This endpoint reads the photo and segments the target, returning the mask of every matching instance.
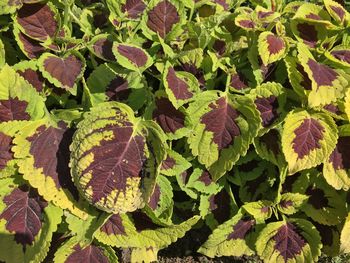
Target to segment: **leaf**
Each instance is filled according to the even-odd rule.
[[[44,99],[38,94],[34,88],[9,66],[5,65],[0,71],[0,78],[5,80],[0,82],[0,121],[4,122],[24,120],[34,120],[42,118],[44,116],[45,108]]]
[[[217,227],[209,237],[207,241],[199,248],[198,252],[212,258],[216,257],[225,256],[233,256],[240,257],[245,255],[249,256],[255,254],[254,249],[252,245],[252,237],[254,236],[255,220],[250,217],[246,215],[240,210],[234,217],[227,221],[223,224]]]
[[[79,240],[73,237],[63,244],[57,251],[54,258],[54,263],[72,263],[81,261],[89,263],[97,262],[104,263],[111,263],[118,262],[118,258],[113,250],[109,247],[93,243],[86,246],[79,243]]]
[[[312,82],[312,89],[309,95],[308,101],[311,107],[320,106],[326,105],[336,101],[339,98],[343,97],[344,88],[348,85],[347,79],[343,76],[343,72],[340,70],[336,70],[326,65],[319,63],[315,60],[310,52],[305,45],[299,44],[298,47],[298,58],[305,71]]]
[[[18,25],[22,32],[31,38],[38,40],[43,42],[49,39],[53,39],[58,31],[59,22],[57,20],[57,12],[52,4],[46,4],[39,3],[35,4],[24,4],[19,10],[16,17],[16,21]]]
[[[328,12],[337,23],[341,25],[345,25],[345,24],[349,23],[350,15],[348,12],[342,5],[335,1],[331,0],[324,0],[324,4]]]
[[[90,112],[84,115],[84,120],[78,124],[78,130],[75,134],[71,148],[71,171],[74,181],[80,192],[90,203],[102,210],[109,212],[119,213],[124,213],[128,211],[133,211],[144,206],[144,202],[148,200],[149,196],[148,191],[152,191],[160,162],[163,158],[163,152],[158,150],[162,145],[162,139],[155,137],[158,135],[153,133],[152,126],[148,126],[149,129],[147,133],[147,124],[135,118],[132,109],[124,104],[113,102],[99,104]]]
[[[101,59],[108,61],[116,61],[115,57],[113,53],[113,41],[110,35],[104,34],[100,34],[102,35],[97,35],[91,40],[89,48],[90,48],[91,52]]]
[[[330,51],[325,53],[325,56],[330,60],[341,67],[350,67],[350,51],[346,46],[342,46],[340,45],[335,47]]]
[[[0,238],[0,245],[3,251],[0,255],[0,259],[9,263],[26,262],[41,262],[46,256],[49,250],[51,240],[53,233],[57,230],[57,225],[61,222],[62,210],[48,203],[41,198],[34,189],[29,187],[16,179],[11,178],[1,179],[0,204],[0,230],[2,234]]]
[[[135,19],[139,18],[142,14],[146,8],[146,4],[141,0],[126,0],[126,4],[122,5],[121,11],[126,13],[128,18]]]
[[[141,213],[137,213],[133,219],[137,219],[139,223],[135,224],[127,214],[116,214],[111,216],[95,235],[98,240],[103,243],[110,246],[126,248],[128,247],[133,248],[144,248],[155,247],[160,249],[165,247],[174,242],[178,239],[184,236],[187,231],[199,220],[198,216],[193,217],[177,225],[158,226],[151,222],[147,222],[147,219]],[[140,225],[141,229],[137,225]],[[149,224],[149,227],[146,225]]]
[[[113,54],[114,54],[116,58],[118,63],[122,66],[128,69],[142,73],[145,70],[153,64],[153,61],[149,54],[143,49],[135,45],[131,44],[118,43],[114,42],[113,47]]]
[[[321,224],[326,225],[337,225],[345,219],[346,215],[345,201],[337,191],[326,183],[322,176],[315,171],[305,172],[300,176],[298,178],[293,185],[293,192],[298,192],[305,195],[309,196],[308,201],[300,208],[304,213],[315,221]]]
[[[1,39],[0,40],[0,70],[5,64],[5,47]]]
[[[260,112],[261,123],[264,128],[269,128],[280,119],[284,116],[282,115],[286,99],[286,95],[283,88],[280,84],[272,82],[263,83],[263,84],[252,90],[250,94],[258,111]]]
[[[39,194],[43,196],[47,201],[51,201],[57,206],[70,211],[80,217],[85,218],[86,214],[78,203],[79,196],[77,191],[73,184],[68,166],[69,160],[69,146],[72,140],[73,130],[68,128],[65,123],[61,122],[57,124],[50,125],[47,120],[43,119],[29,124],[22,128],[19,134],[15,137],[14,142],[15,146],[12,148],[15,158],[18,158],[19,171],[23,174],[24,179],[28,180],[31,186],[38,189]]]
[[[279,202],[277,206],[278,210],[285,214],[290,215],[291,215],[297,212],[304,204],[307,201],[308,197],[308,196],[296,193],[284,193],[286,194],[282,194],[282,195]]]
[[[165,91],[169,99],[172,103],[176,109],[193,100],[194,95],[199,91],[199,85],[198,81],[191,73],[180,71],[177,72],[169,63],[167,63],[164,70],[163,75],[163,82],[165,87]]]
[[[70,91],[72,93],[76,93],[76,83],[78,79],[82,77],[85,69],[85,61],[83,57],[77,52],[71,52],[62,57],[58,57],[55,55],[49,53],[45,53],[39,58],[38,65],[39,69],[43,75],[49,82],[53,84],[57,87]]]
[[[281,142],[281,136],[280,132],[276,129],[272,129],[260,137],[255,138],[254,141],[255,150],[258,155],[262,158],[280,167],[285,166],[286,162],[284,155],[282,151]]]
[[[45,80],[42,75],[40,71],[38,70],[37,63],[33,61],[23,61],[13,66],[17,73],[21,76],[30,84],[35,88],[38,93],[42,92],[44,88],[45,84]]]
[[[182,174],[185,171],[191,167],[191,163],[185,159],[182,155],[175,151],[170,149],[168,149],[166,158],[162,161],[160,173],[169,176],[174,176]]]
[[[349,156],[350,138],[349,128],[343,125],[343,129],[340,129],[339,137],[335,148],[328,158],[325,160],[323,168],[323,174],[328,184],[329,184],[338,190],[342,189],[346,191],[350,188],[350,175],[349,177],[350,170],[350,162],[346,156]]]
[[[44,47],[40,42],[29,37],[20,31],[17,25],[15,23],[13,33],[18,45],[21,50],[28,58],[33,59],[39,58],[41,54],[45,53],[45,49]]]
[[[320,235],[314,226],[308,221],[304,219],[289,219],[288,221],[284,221],[269,223],[259,234],[256,244],[256,250],[258,255],[266,262],[300,262],[304,261],[311,262],[316,262],[321,253],[320,250],[322,245]]]
[[[259,54],[261,58],[264,65],[267,65],[277,61],[281,59],[287,54],[288,50],[287,42],[281,37],[277,36],[270,32],[262,32],[259,36],[258,42],[258,46]]]
[[[252,102],[249,98],[221,93],[214,91],[207,91],[198,96],[188,109],[188,121],[193,128],[193,133],[189,136],[188,141],[193,155],[198,157],[199,162],[205,165],[215,181],[221,177],[226,171],[231,170],[234,163],[238,160],[240,155],[245,155],[249,145],[257,133],[258,128],[260,124],[255,107],[252,106]]]
[[[341,232],[340,241],[340,252],[343,253],[349,253],[350,251],[350,232],[349,234],[350,226],[349,228],[350,220],[350,214],[347,215],[349,216],[347,216]]]
[[[304,110],[299,109],[291,112],[287,115],[283,128],[282,137],[282,149],[289,167],[289,173],[292,174],[302,170],[314,167],[322,163],[331,153],[335,149],[337,138],[338,140],[337,130],[334,121],[328,115],[321,113],[310,113]]]
[[[162,129],[166,134],[168,138],[172,140],[181,138],[185,136],[189,133],[189,129],[185,125],[185,118],[186,114],[185,109],[181,107],[178,109],[175,108],[164,92],[158,90],[155,94],[154,102],[150,105],[145,114],[146,117],[152,119],[157,122]]]
[[[165,0],[160,1],[153,1],[153,3],[150,3],[150,8],[147,15],[148,19],[147,20],[147,27],[154,32],[160,36],[160,37],[165,38],[166,36],[180,20],[180,15],[176,6],[171,1]]]
[[[251,215],[259,222],[269,219],[271,217],[272,213],[273,202],[264,200],[260,201],[248,203],[241,207]]]
[[[92,72],[87,80],[87,84],[89,93],[88,95],[93,107],[94,106],[105,101],[117,101],[126,103],[135,110],[140,109],[146,101],[147,97],[147,87],[145,86],[144,79],[137,73],[124,70],[116,67],[110,64],[102,64]]]

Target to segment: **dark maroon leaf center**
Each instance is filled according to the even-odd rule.
[[[314,25],[312,25],[305,23],[298,23],[297,28],[299,35],[299,37],[303,39],[305,43],[311,47],[315,47],[318,40],[318,36],[316,28]]]
[[[305,194],[309,195],[308,203],[312,205],[315,209],[321,209],[325,207],[328,207],[328,200],[323,190],[318,188],[314,188],[311,186],[309,186],[306,190]]]
[[[23,71],[17,71],[18,75],[19,74],[25,79],[39,92],[41,92],[43,88],[44,84],[44,79],[40,72],[30,69],[26,69]]]
[[[280,227],[277,232],[273,239],[275,242],[274,250],[275,249],[280,252],[281,255],[284,259],[286,263],[289,259],[294,259],[296,255],[300,254],[302,250],[306,243],[304,239],[298,232],[299,232],[296,227],[292,224],[288,222],[287,224]]]
[[[134,225],[137,231],[140,232],[144,230],[154,230],[158,228],[160,228],[160,226],[159,226],[153,222],[151,218],[149,218],[145,213],[138,211],[136,211],[131,213],[132,219],[134,223]]]
[[[201,175],[198,179],[198,181],[203,182],[205,185],[206,186],[210,185],[212,182],[211,176],[210,175],[208,171],[206,170],[204,171],[203,171]]]
[[[350,169],[350,138],[349,136],[345,136],[343,137],[339,137],[336,148],[335,149],[332,153],[329,159],[330,162],[332,163],[335,170],[344,169]]]
[[[105,93],[111,102],[112,101],[123,101],[127,100],[131,92],[130,87],[129,89],[128,81],[122,77],[118,76],[110,82]]]
[[[11,232],[15,232],[15,238],[16,242],[25,245],[32,245],[36,236],[39,232],[42,226],[43,209],[47,206],[47,203],[40,198],[38,194],[34,190],[30,190],[26,187],[20,187],[14,189],[9,195],[5,196],[3,200],[6,206],[4,210],[0,215],[0,219],[6,219],[6,229]]]
[[[346,61],[345,62],[350,64],[350,51],[348,50],[334,50],[336,51],[332,51],[331,54],[338,59],[342,61]]]
[[[19,33],[19,39],[23,46],[23,48],[27,56],[32,59],[38,58],[43,52],[44,54],[45,48],[37,41],[32,39],[20,32]]]
[[[17,20],[18,22],[24,30],[26,34],[33,38],[44,41],[48,38],[52,38],[55,36],[58,25],[55,17],[54,13],[47,4],[36,3],[38,4],[24,4],[18,12]]]
[[[303,79],[300,83],[301,86],[304,87],[305,90],[311,90],[312,88],[312,82],[308,75],[305,71],[302,65],[301,64],[297,64],[296,68],[300,73],[302,75]]]
[[[158,206],[158,204],[160,200],[161,193],[160,188],[158,184],[156,184],[152,194],[149,200],[148,204],[152,210],[156,210]]]
[[[237,74],[232,75],[231,78],[230,86],[236,89],[240,90],[244,89],[248,87],[248,85],[247,81],[242,74],[237,73]]]
[[[62,59],[62,58],[51,56],[45,59],[44,63],[44,67],[47,72],[54,78],[58,80],[63,85],[68,87],[72,89],[78,77],[82,71],[83,65],[82,61],[72,54],[67,57]]]
[[[169,89],[171,89],[176,99],[180,100],[184,100],[192,98],[193,96],[192,92],[190,92],[189,87],[189,85],[183,80],[177,76],[175,71],[174,68],[170,67],[168,71],[168,73],[166,77],[166,81],[168,82]]]
[[[222,97],[215,101],[217,102],[209,104],[210,110],[208,113],[204,114],[200,121],[206,126],[206,130],[214,133],[213,142],[217,144],[219,150],[229,147],[232,143],[235,137],[239,136],[241,134],[239,126],[237,125],[235,121],[238,117],[240,115],[238,111],[231,106],[226,100],[226,98]]]
[[[256,98],[255,101],[258,110],[259,110],[262,121],[262,126],[267,127],[273,123],[278,117],[277,109],[279,105],[278,106],[278,101],[276,96],[271,95],[271,96],[267,98],[261,97]]]
[[[329,67],[316,62],[315,60],[311,59],[309,59],[307,63],[307,64],[312,72],[313,79],[314,79],[317,84],[318,87],[325,85],[326,86],[333,86],[333,81],[338,77],[338,73],[336,71]]]
[[[156,32],[163,38],[169,33],[174,25],[180,21],[180,18],[176,8],[173,4],[166,0],[159,2],[148,14],[148,18],[147,25],[152,31]]]
[[[108,126],[98,132],[109,130],[113,133],[113,139],[100,141],[99,145],[92,148],[85,152],[83,156],[90,153],[94,153],[94,159],[89,166],[85,169],[84,174],[88,172],[92,174],[92,176],[86,187],[87,188],[92,187],[92,200],[94,203],[108,196],[114,190],[125,191],[127,187],[127,178],[139,177],[145,161],[144,150],[145,144],[144,139],[141,135],[133,136],[133,128],[132,124],[128,122],[124,122],[121,126]]]
[[[4,169],[9,161],[13,159],[13,154],[11,150],[12,144],[12,138],[9,136],[1,132],[0,133],[0,171]],[[1,175],[0,177],[1,179]]]
[[[309,154],[313,150],[321,148],[320,142],[323,138],[323,133],[325,132],[325,128],[316,120],[312,118],[307,118],[302,123],[294,132],[296,136],[293,141],[293,146],[294,152],[298,154],[298,158],[301,159]]]
[[[331,4],[330,8],[337,14],[341,21],[343,21],[344,17],[345,17],[345,13],[344,9],[338,6],[332,6]]]
[[[107,60],[114,61],[115,59],[115,57],[112,50],[113,42],[107,39],[108,38],[104,38],[96,41],[93,46],[94,52],[101,57]]]
[[[224,188],[222,191],[215,195],[210,196],[209,199],[210,205],[210,209],[213,214],[216,221],[220,224],[226,221],[230,218],[230,213],[231,207],[230,209],[231,201],[232,201],[230,196],[227,191]]]
[[[278,54],[285,46],[283,39],[280,38],[274,35],[271,35],[271,34],[267,36],[268,49],[271,55],[272,54]]]
[[[171,158],[173,157],[168,156],[167,157],[162,163],[161,169],[164,170],[168,170],[174,167],[176,163],[175,159]]]
[[[125,4],[123,5],[122,6],[122,10],[125,14],[126,11],[128,17],[134,19],[138,18],[142,14],[146,7],[145,3],[141,0],[127,0]]]
[[[233,232],[228,235],[227,240],[232,240],[243,239],[252,231],[254,224],[255,226],[255,221],[254,219],[244,218],[240,220],[233,226]]]
[[[28,104],[26,101],[19,100],[16,96],[15,98],[10,98],[7,100],[0,100],[0,122],[3,122],[15,120],[29,120],[30,116],[26,111]]]
[[[169,100],[165,98],[160,98],[156,100],[155,105],[156,103],[156,108],[153,113],[152,118],[160,125],[164,132],[169,133],[174,133],[179,129],[184,127],[185,115],[181,112],[175,108]]]
[[[251,28],[251,29],[255,27],[255,23],[251,20],[240,20],[239,23],[239,25],[245,28]]]
[[[84,262],[85,263],[110,263],[109,259],[105,256],[101,248],[97,247],[94,245],[90,245],[86,247],[83,250],[79,245],[75,245],[73,249],[75,250],[67,257],[67,258],[65,262],[68,263]]]
[[[100,230],[108,235],[126,235],[125,229],[123,224],[121,216],[119,214],[116,214],[112,215],[100,229]]]
[[[117,49],[120,54],[125,57],[134,64],[138,67],[140,67],[144,66],[147,62],[148,59],[146,53],[145,55],[144,51],[139,48],[123,45],[118,45]]]

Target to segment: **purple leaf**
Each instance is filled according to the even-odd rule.
[[[239,126],[237,125],[235,121],[239,117],[239,112],[233,108],[230,104],[227,103],[226,99],[223,97],[218,99],[215,103],[216,104],[212,103],[208,106],[211,108],[209,112],[203,115],[201,122],[206,125],[206,130],[214,133],[212,141],[217,144],[219,150],[229,147],[232,143],[235,137],[239,136],[241,134]]]
[[[159,34],[163,39],[169,33],[174,25],[180,21],[180,18],[176,8],[173,4],[166,0],[159,2],[153,9],[149,11],[148,16],[147,26],[153,31],[159,33]]]
[[[294,151],[298,154],[298,158],[301,159],[309,154],[312,150],[321,148],[320,142],[323,138],[323,133],[325,132],[325,128],[316,120],[312,118],[308,118],[310,119],[305,119],[302,123],[294,132],[296,136],[293,141],[293,147]]]

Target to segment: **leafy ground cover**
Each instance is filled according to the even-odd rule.
[[[44,1],[36,0],[0,0],[0,261],[12,263],[31,262],[149,262],[157,260],[164,262],[346,262],[350,251],[350,36],[350,16],[346,2],[329,0],[308,2],[289,2],[281,0],[118,0],[65,0]]]

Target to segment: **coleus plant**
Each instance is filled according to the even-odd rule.
[[[156,261],[158,252],[185,236],[188,231],[202,232],[205,227],[211,233],[192,253],[199,252],[209,257],[232,256],[255,256],[266,262],[316,262],[322,254],[332,256],[350,252],[350,19],[348,8],[343,1],[326,0],[313,3],[278,0],[156,0],[54,1],[26,0],[20,1],[0,0],[0,262],[117,262],[120,249],[131,249],[131,262]]]

